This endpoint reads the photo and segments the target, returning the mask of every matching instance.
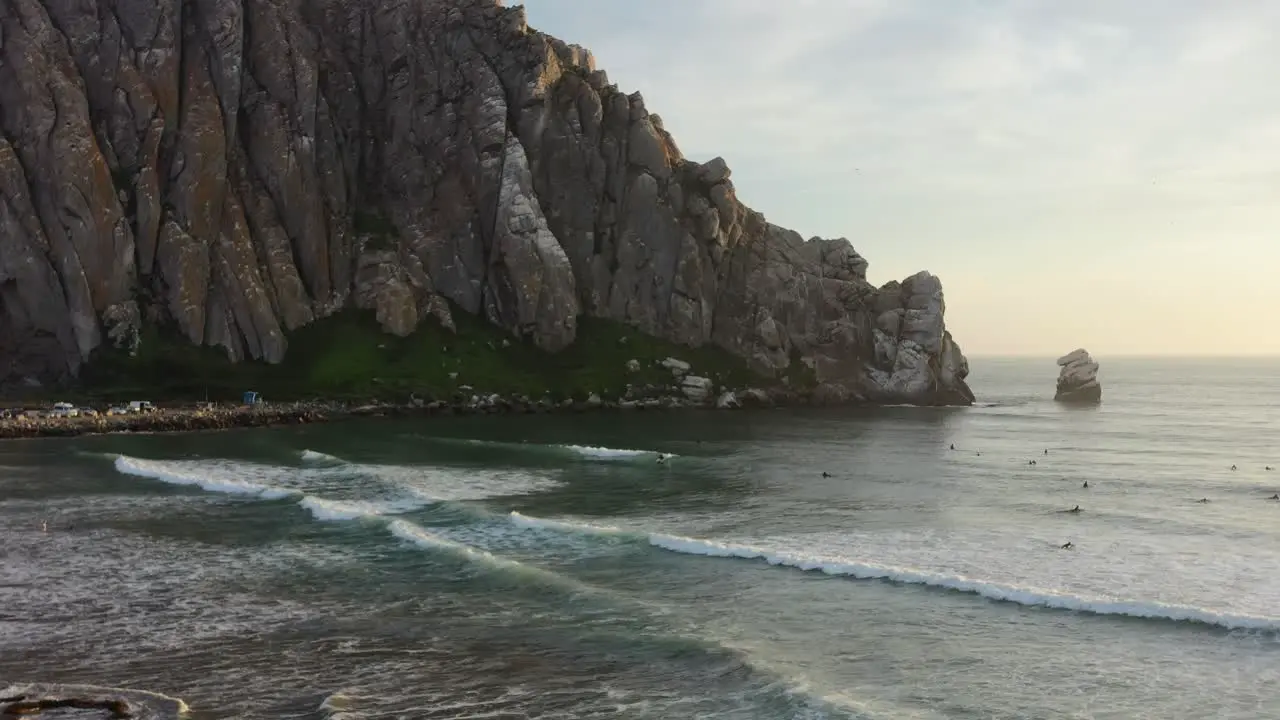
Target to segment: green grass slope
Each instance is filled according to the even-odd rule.
[[[194,346],[177,336],[152,327],[144,329],[136,356],[112,348],[98,350],[87,365],[73,396],[103,402],[133,399],[236,401],[246,389],[258,391],[268,402],[313,399],[363,401],[379,399],[404,401],[411,392],[424,397],[448,397],[464,384],[480,392],[527,395],[535,400],[549,394],[553,400],[584,399],[594,392],[606,398],[619,398],[627,385],[670,384],[672,375],[657,363],[670,356],[692,363],[694,374],[711,377],[719,385],[738,388],[770,382],[749,371],[741,360],[716,347],[688,348],[653,338],[611,321],[582,317],[576,343],[554,355],[511,337],[477,317],[455,309],[456,334],[429,320],[404,339],[381,332],[370,311],[345,311],[291,333],[286,358],[279,366],[255,362],[231,363],[220,349]],[[633,358],[641,364],[640,372],[627,372],[626,364]]]

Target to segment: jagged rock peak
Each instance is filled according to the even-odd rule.
[[[1085,349],[1078,349],[1057,359],[1057,365],[1061,368],[1054,400],[1073,403],[1094,404],[1101,402],[1101,385],[1096,378],[1100,367]]]
[[[877,289],[866,281],[867,263],[846,240],[805,240],[740,203],[725,159],[690,162],[640,95],[619,91],[587,50],[530,29],[524,7],[506,8],[494,0],[147,0],[5,0],[0,6],[0,383],[28,377],[57,381],[71,377],[102,342],[132,342],[140,323],[166,323],[195,343],[221,347],[234,359],[282,360],[289,332],[348,306],[371,309],[388,332],[407,334],[429,317],[451,326],[451,309],[477,315],[552,352],[574,342],[581,313],[621,321],[641,331],[692,346],[716,343],[770,376],[810,373],[826,398],[933,403],[969,403],[966,361],[945,327],[941,283],[927,272]]]

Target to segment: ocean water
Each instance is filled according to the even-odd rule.
[[[1280,424],[1280,361],[1103,360],[1104,405],[1074,410],[1050,402],[1057,370],[1050,360],[976,360],[973,382],[982,404],[968,409],[789,410],[349,422],[308,428],[18,442],[0,444],[0,682],[65,682],[136,688],[184,698],[197,718],[1280,718],[1280,500]]]

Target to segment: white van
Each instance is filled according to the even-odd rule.
[[[72,404],[64,402],[54,403],[50,416],[55,417],[77,417],[80,413],[78,409]]]

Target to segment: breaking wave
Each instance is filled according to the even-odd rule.
[[[344,464],[344,460],[336,456],[308,449],[305,449],[300,452],[300,458],[304,463],[313,464],[333,465]]]
[[[916,585],[977,595],[995,601],[1103,616],[1118,616],[1165,621],[1196,623],[1231,630],[1280,631],[1280,617],[1227,613],[1204,608],[1153,601],[1083,596],[1059,591],[989,582],[963,576],[860,562],[842,558],[832,558],[668,534],[639,532],[608,526],[536,518],[514,512],[508,517],[516,526],[613,538],[629,538],[669,552],[707,557],[755,560],[805,571],[863,580],[880,580],[903,585]]]
[[[207,477],[188,471],[180,471],[178,463],[166,463],[119,456],[116,461],[116,469],[123,473],[179,485],[196,486],[211,492],[255,497],[266,500],[293,499],[316,520],[323,522],[346,522],[369,521],[382,524],[392,535],[424,549],[443,552],[492,569],[515,572],[534,579],[541,584],[561,587],[574,592],[598,592],[592,588],[562,575],[514,560],[504,558],[467,544],[446,538],[408,521],[393,516],[442,502],[439,498],[415,497],[375,502],[323,498],[288,489],[218,478]]]
[[[139,459],[119,454],[114,461],[115,468],[119,473],[156,480],[174,485],[196,487],[212,492],[259,497],[264,499],[277,500],[302,495],[299,490],[264,485],[248,481],[193,472],[186,470],[179,464]]]
[[[393,501],[374,503],[359,501],[343,501],[320,498],[313,496],[304,496],[297,504],[305,509],[316,519],[323,522],[336,522],[351,521],[400,514],[423,508],[431,503],[427,502],[401,501]]]
[[[524,441],[516,442],[470,438],[457,438],[433,436],[427,439],[433,442],[474,447],[486,447],[516,452],[561,455],[567,454],[583,459],[601,461],[622,461],[643,458],[655,458],[661,455],[672,456],[668,453],[652,450],[617,448],[601,446],[570,444],[543,444]],[[419,439],[423,436],[411,436]]]
[[[625,460],[643,457],[656,457],[664,454],[655,451],[628,449],[619,449],[597,446],[565,445],[557,445],[558,448],[570,451],[584,458],[600,460]]]

